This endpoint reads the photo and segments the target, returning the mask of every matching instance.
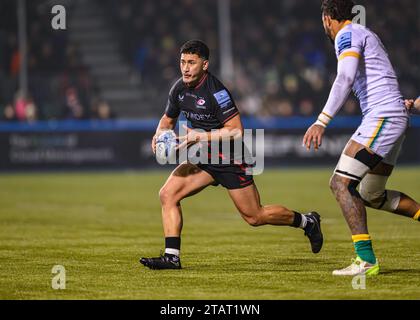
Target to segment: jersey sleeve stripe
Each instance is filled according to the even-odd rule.
[[[236,112],[223,121],[223,124],[230,120],[234,117],[240,113],[238,111]]]
[[[320,118],[316,119],[326,126],[328,126],[328,123],[327,123],[321,119]]]
[[[323,114],[327,117],[332,120],[333,118],[333,117],[324,112],[321,113]]]
[[[359,53],[351,51],[347,51],[349,52],[345,52],[340,55],[338,59],[339,61],[347,57],[350,57],[361,58],[361,55]]]

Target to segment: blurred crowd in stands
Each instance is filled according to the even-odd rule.
[[[0,23],[0,109],[2,113],[0,117],[5,120],[32,121],[40,119],[80,119],[110,117],[114,116],[107,103],[98,99],[94,84],[86,66],[82,64],[76,45],[72,44],[68,39],[68,32],[51,29],[51,5],[46,1],[26,1],[27,9],[28,91],[26,95],[18,89],[18,77],[21,66],[21,57],[18,46],[16,8],[17,0],[1,0],[0,5],[1,18]]]
[[[267,0],[263,1],[231,0],[232,36],[235,68],[234,81],[226,84],[232,92],[244,114],[259,116],[268,116],[315,115],[321,110],[326,100],[336,73],[336,60],[333,47],[326,37],[322,26],[320,12],[320,1],[290,0]],[[170,87],[167,83],[178,77],[178,46],[190,38],[199,38],[205,40],[212,50],[211,67],[214,73],[219,74],[218,41],[217,1],[201,1],[185,0],[176,2],[147,0],[141,2],[130,0],[120,1],[117,6],[114,1],[108,0],[109,5],[115,4],[111,11],[117,13],[118,23],[125,34],[131,34],[130,40],[125,43],[125,52],[134,65],[147,81],[148,91],[157,98]],[[368,26],[380,35],[387,48],[394,66],[398,74],[402,92],[408,96],[415,96],[420,83],[420,43],[418,39],[420,24],[417,13],[420,9],[418,1],[412,0],[392,1],[360,1],[366,8]],[[343,108],[342,113],[351,115],[359,113],[357,102],[352,96]],[[156,105],[161,105],[165,102],[161,99]]]
[[[297,115],[308,116],[316,115],[323,107],[336,74],[336,61],[334,49],[324,33],[320,12],[320,1],[292,0],[267,0],[261,1],[231,0],[231,19],[234,72],[233,80],[225,84],[230,90],[243,114],[260,117],[279,116],[284,117]],[[50,9],[40,4],[44,1],[28,1],[29,91],[31,95],[23,96],[17,90],[17,77],[20,65],[20,58],[17,43],[15,1],[1,0],[0,5],[1,18],[0,26],[0,108],[3,112],[3,117],[29,120],[42,119],[60,119],[113,118],[119,110],[112,111],[107,102],[99,99],[94,78],[90,75],[88,66],[82,64],[77,46],[68,39],[68,32],[52,30],[50,26]],[[127,63],[140,74],[142,80],[138,90],[144,92],[144,102],[154,106],[157,116],[162,114],[170,86],[179,76],[178,62],[180,45],[189,39],[196,38],[204,40],[211,49],[211,70],[216,76],[220,75],[217,0],[179,0],[175,1],[157,0],[92,0],[105,7],[109,20],[119,35],[119,45]],[[419,0],[401,0],[397,2],[390,0],[356,1],[365,6],[367,15],[367,26],[377,33],[383,41],[398,75],[402,92],[407,97],[418,96],[420,88],[420,37]],[[351,96],[341,111],[343,115],[359,115],[358,102]],[[140,105],[138,118],[142,117]]]

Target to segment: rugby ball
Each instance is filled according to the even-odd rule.
[[[177,136],[173,130],[166,130],[157,137],[156,144],[156,159],[158,163],[163,165],[168,163],[175,164],[176,162],[176,148],[178,145]]]

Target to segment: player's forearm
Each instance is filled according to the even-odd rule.
[[[163,115],[163,116],[159,122],[159,123],[156,130],[156,135],[160,135],[158,134],[162,131],[169,130],[173,130],[176,124],[176,119],[171,118],[166,115]]]
[[[216,130],[212,130],[211,132],[206,132],[202,138],[202,140],[211,141],[217,141],[229,139],[231,140],[242,139],[244,130],[243,131],[243,126],[239,114],[228,121],[224,123],[224,127]]]
[[[358,59],[351,57],[338,62],[338,73],[334,83],[331,90],[329,97],[326,104],[318,118],[316,124],[326,127],[333,118],[338,112],[341,108],[345,102],[350,92],[356,76],[358,64]]]
[[[351,90],[351,82],[342,75],[338,75],[334,83],[328,99],[326,104],[318,118],[317,123],[325,127],[326,127],[333,118],[339,111],[346,100]]]
[[[206,132],[204,137],[203,135],[203,140],[211,141],[215,141],[229,139],[235,140],[237,139],[241,139],[243,135],[243,129],[241,128],[228,128],[224,127],[224,128],[213,130],[210,132]]]

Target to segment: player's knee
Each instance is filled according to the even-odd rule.
[[[400,202],[401,197],[401,193],[397,191],[387,190],[366,191],[365,189],[361,189],[360,193],[365,205],[375,209],[393,212],[397,209]]]
[[[365,190],[367,189],[361,187],[359,191],[361,197],[366,205],[373,208],[379,208],[384,200],[385,200],[385,190]]]
[[[247,211],[245,212],[241,210],[240,209],[240,213],[242,217],[250,226],[257,227],[263,225],[263,217],[261,213],[259,212],[251,212]]]
[[[330,182],[330,187],[335,194],[348,191],[353,196],[360,197],[357,187],[369,171],[376,167],[383,158],[378,155],[372,154],[366,149],[362,149],[356,153],[354,157],[347,156],[346,154],[342,154]]]
[[[254,208],[248,207],[238,207],[238,210],[243,219],[251,226],[256,227],[260,226],[265,224],[264,220],[265,220],[263,207],[259,206],[260,207],[252,207]]]
[[[388,178],[387,176],[369,174],[362,180],[359,191],[360,195],[364,201],[366,205],[372,208],[376,209],[380,209],[392,212],[397,209],[400,199],[400,193],[396,191],[389,190],[385,190],[385,188]]]
[[[383,186],[377,185],[371,183],[369,175],[367,175],[360,185],[360,187],[359,192],[361,197],[367,206],[374,208],[378,208],[381,204],[383,201],[385,197],[385,190]]]
[[[331,177],[330,182],[330,187],[332,191],[335,195],[346,191],[350,193],[353,196],[360,197],[359,192],[358,194],[357,188],[359,184],[359,180],[350,180],[346,178],[340,176],[336,174],[335,174]]]
[[[159,195],[160,201],[162,205],[166,205],[172,202],[176,202],[176,200],[173,193],[169,188],[163,187],[162,187],[159,192]]]
[[[262,220],[259,216],[243,216],[246,221],[249,225],[253,227],[257,227],[263,225]]]

